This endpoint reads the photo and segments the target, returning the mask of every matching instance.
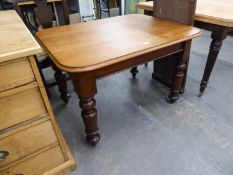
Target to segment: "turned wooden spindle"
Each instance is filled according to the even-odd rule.
[[[191,43],[192,42],[188,43],[189,47],[186,47],[185,56],[185,62],[186,66],[176,66],[182,63],[181,58],[176,58],[177,54],[167,56],[162,59],[153,62],[154,66],[154,70],[152,76],[153,78],[158,80],[169,87],[171,87],[171,92],[169,96],[169,101],[173,103],[174,101],[178,99],[178,97],[177,92],[181,94],[184,93],[187,74],[189,56],[190,54],[190,49]],[[193,25],[194,23],[194,17],[196,6],[196,0],[154,0],[154,11],[153,15],[154,17],[168,20],[189,25]],[[174,75],[174,71],[175,72],[179,75]],[[182,77],[182,81],[181,78],[176,78],[176,76],[180,77]],[[182,71],[182,76],[181,76],[181,72],[179,71]]]
[[[228,32],[227,30],[223,30],[219,29],[212,32],[211,37],[213,39],[210,46],[210,49],[208,57],[205,68],[204,74],[202,80],[201,79],[200,90],[198,96],[200,97],[202,96],[209,81],[210,76],[217,58],[220,50],[221,50],[222,45],[223,41],[227,36]]]
[[[100,139],[100,135],[98,131],[97,117],[96,102],[94,98],[95,94],[97,94],[96,80],[95,76],[91,72],[87,73],[83,72],[85,73],[75,74],[71,74],[71,78],[72,78],[75,90],[80,100],[79,105],[81,109],[81,114],[85,127],[86,136],[87,142],[91,144],[92,145],[96,145]]]

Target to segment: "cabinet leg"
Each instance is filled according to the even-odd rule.
[[[211,37],[213,39],[210,46],[210,49],[206,64],[203,77],[201,81],[199,94],[197,95],[200,97],[202,96],[206,88],[212,71],[217,58],[222,45],[223,40],[225,39],[227,35],[227,31],[225,30],[217,30],[212,32]]]

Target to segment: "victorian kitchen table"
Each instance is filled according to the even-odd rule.
[[[162,57],[167,55],[174,54],[178,54],[177,66],[170,94],[170,100],[177,99],[178,95],[186,68],[186,64],[189,56],[190,46],[191,40],[201,34],[199,29],[189,26],[163,20],[156,19],[146,15],[127,15],[117,17],[99,20],[86,23],[77,24],[42,30],[36,34],[37,38],[41,45],[47,52],[58,67],[63,70],[69,72],[72,78],[75,90],[80,99],[80,106],[82,110],[81,114],[86,128],[87,140],[89,143],[94,145],[99,141],[100,137],[98,132],[96,102],[94,97],[97,92],[96,81],[98,79],[121,71]]]
[[[233,1],[231,0],[197,0],[197,3],[195,15],[195,21],[194,26],[207,30],[211,31],[212,32],[211,36],[212,40],[208,57],[205,68],[204,74],[200,85],[200,89],[199,96],[203,96],[202,95],[207,85],[212,71],[220,50],[224,39],[228,36],[229,32],[233,31]],[[149,1],[147,2],[142,2],[137,4],[137,7],[145,10],[145,14],[152,15],[153,13],[153,1]]]

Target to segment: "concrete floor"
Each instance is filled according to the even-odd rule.
[[[84,126],[80,114],[80,110],[78,104],[78,99],[70,82],[69,87],[72,96],[68,104],[64,105],[60,99],[56,87],[52,89],[53,98],[51,100],[54,111],[60,127],[78,165],[78,167],[71,175],[187,175],[233,175],[233,81],[232,77],[233,73],[233,54],[232,49],[233,41],[233,37],[228,37],[225,42],[212,74],[208,88],[202,98],[197,97],[210,43],[210,33],[204,31],[204,36],[194,40],[192,48],[191,60],[189,66],[186,90],[185,94],[180,98],[176,104],[171,105],[166,102],[166,97],[169,92],[167,88],[151,78],[152,66],[150,62],[149,67],[139,66],[140,72],[137,79],[132,79],[129,70],[98,81],[98,95],[96,95],[98,114],[98,119],[100,131],[102,137],[98,145],[94,147],[87,144],[84,135]],[[47,77],[52,77],[51,72],[47,72]]]

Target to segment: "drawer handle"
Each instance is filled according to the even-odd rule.
[[[6,158],[9,154],[9,152],[5,151],[0,151],[0,160],[2,160]]]

